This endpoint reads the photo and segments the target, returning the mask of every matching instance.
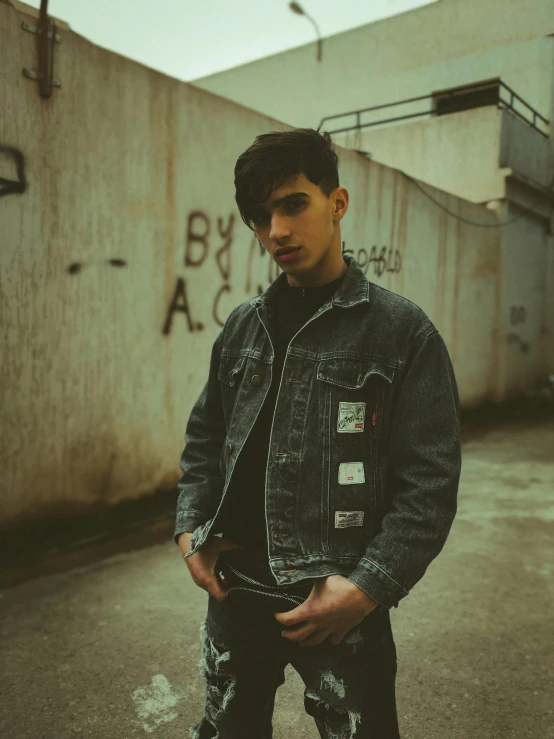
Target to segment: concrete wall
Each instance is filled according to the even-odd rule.
[[[343,151],[340,158],[347,174],[340,180],[349,190],[356,205],[355,216],[342,222],[347,250],[353,242],[353,254],[369,279],[407,297],[419,305],[430,315],[445,339],[455,368],[463,406],[470,407],[502,396],[497,373],[503,350],[501,343],[494,340],[494,327],[498,324],[501,277],[501,229],[469,225],[461,220],[491,226],[497,223],[496,217],[485,208],[474,205],[426,185],[425,191],[435,203],[399,172],[372,162],[368,169],[363,158],[353,152]],[[351,180],[346,162],[356,163],[355,179]],[[382,254],[387,263],[378,260]]]
[[[317,63],[313,43],[195,80],[192,84],[269,115],[283,117],[283,108],[291,125],[317,128],[324,118],[341,114],[340,118],[323,122],[320,128],[331,132],[356,125],[357,120],[352,111],[406,100],[466,84],[498,77],[548,121],[554,120],[554,15],[550,4],[537,0],[486,0],[440,0],[436,3],[324,39],[322,61]],[[512,114],[503,114],[492,106],[437,118],[431,116],[431,100],[422,100],[360,114],[361,124],[429,111],[426,116],[333,136],[343,146],[369,151],[375,159],[455,194],[479,203],[504,194],[503,174],[498,167],[512,168],[547,186],[554,176],[554,137],[545,139]],[[534,120],[528,108],[515,98],[513,107],[528,120]],[[547,134],[552,128],[537,118],[537,126]],[[510,93],[503,88],[502,99],[510,102]]]
[[[425,120],[415,120],[333,135],[334,140],[348,148],[366,150],[374,160],[401,170],[438,188],[475,202],[483,202],[505,196],[505,176],[499,167],[499,148],[503,119],[507,114],[493,107],[486,107]],[[535,131],[537,138],[543,138]]]
[[[2,297],[1,408],[2,463],[0,524],[21,515],[38,517],[101,501],[112,503],[141,496],[177,481],[186,419],[205,381],[212,343],[231,309],[265,289],[280,271],[241,222],[234,200],[233,171],[237,156],[261,133],[290,126],[158,73],[98,47],[62,28],[62,43],[56,48],[55,73],[63,85],[46,101],[39,97],[36,83],[21,76],[21,68],[35,66],[35,37],[20,28],[27,16],[0,2],[0,99],[9,101],[0,120],[0,176],[18,182],[18,156],[24,163],[25,192],[3,192],[0,198],[0,293]],[[371,280],[410,297],[427,311],[442,332],[451,352],[465,406],[504,394],[497,371],[505,345],[495,339],[499,331],[501,229],[473,227],[458,218],[492,226],[498,217],[489,210],[426,186],[435,203],[404,175],[347,150],[339,150],[341,182],[350,191],[351,208],[343,222],[344,249],[350,249]]]
[[[542,115],[549,119],[553,97],[553,49],[554,17],[550,3],[536,0],[441,0],[435,3],[389,18],[323,39],[321,63],[317,61],[315,42],[191,81],[194,85],[275,117],[282,117],[284,108],[291,125],[317,127],[323,117],[429,94],[434,91],[499,76]],[[413,104],[406,112],[416,112]],[[378,120],[377,114],[372,114],[372,120]],[[299,17],[295,22],[307,22]]]
[[[503,385],[506,398],[517,397],[528,388],[536,386],[554,371],[554,306],[552,292],[554,281],[553,261],[554,247],[552,235],[547,233],[542,219],[531,217],[517,208],[507,206],[503,216],[512,223],[503,230],[503,262],[510,267],[503,270],[501,328],[506,346],[503,362]]]
[[[554,173],[554,169],[549,162],[549,150],[552,144],[551,137],[544,137],[511,111],[502,111],[502,123],[498,164],[500,168],[509,168],[513,171],[522,174],[528,179],[542,187],[552,190],[551,185]]]
[[[424,120],[413,120],[341,133],[333,134],[333,141],[348,148],[369,152],[373,160],[401,170],[438,188],[474,202],[483,202],[506,196],[505,180],[506,172],[517,172],[543,187],[548,187],[549,175],[548,156],[549,140],[510,111],[490,106]]]

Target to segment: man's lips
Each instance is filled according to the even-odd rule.
[[[283,255],[291,253],[300,249],[300,247],[296,247],[292,248],[293,247],[285,249],[276,251],[275,254],[276,257],[283,256]]]

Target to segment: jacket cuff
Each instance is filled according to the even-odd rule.
[[[175,528],[173,537],[176,544],[179,536],[185,532],[193,533],[203,522],[203,516],[202,518],[198,512],[180,512],[177,514]]]
[[[409,594],[408,591],[396,582],[373,561],[363,558],[347,578],[373,599],[386,608],[397,607],[399,600]]]

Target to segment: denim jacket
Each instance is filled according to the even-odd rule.
[[[444,546],[456,513],[461,463],[459,398],[452,365],[443,339],[423,310],[407,299],[369,281],[353,257],[343,253],[348,269],[338,289],[293,337],[288,346],[274,412],[266,471],[265,500],[269,564],[278,586],[341,573],[385,608],[394,606],[409,593]],[[189,557],[217,530],[217,517],[238,456],[259,412],[271,382],[274,350],[268,329],[268,313],[278,281],[287,279],[282,272],[264,293],[233,308],[213,344],[208,379],[192,409],[186,428],[174,538],[184,531],[193,532]]]

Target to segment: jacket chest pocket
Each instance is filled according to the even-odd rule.
[[[243,372],[247,357],[243,355],[241,356],[223,356],[222,354],[220,361],[218,372],[218,378],[221,382],[230,387],[234,387],[240,379]]]
[[[320,389],[321,401],[320,405],[322,420],[333,438],[337,440],[343,436],[350,437],[355,434],[363,435],[381,423],[386,395],[391,389],[395,370],[387,365],[376,361],[341,358],[334,358],[320,361],[316,373],[317,379],[321,382]]]
[[[247,360],[245,355],[238,356],[234,355],[221,355],[218,371],[218,378],[220,385],[221,396],[225,420],[227,429],[229,429],[236,404],[237,397],[243,382]]]

